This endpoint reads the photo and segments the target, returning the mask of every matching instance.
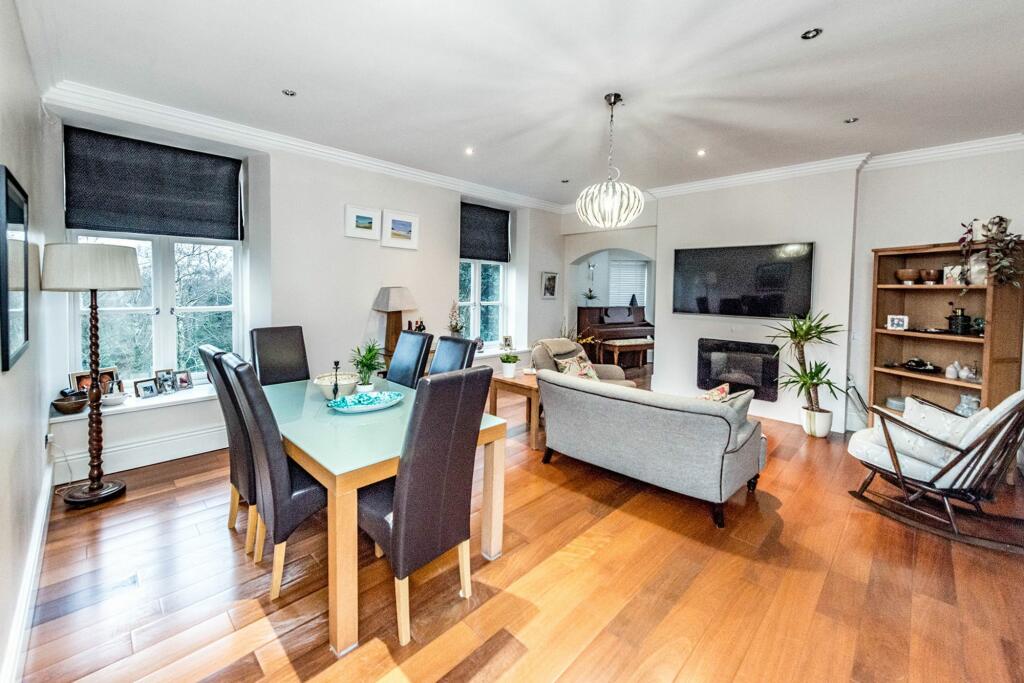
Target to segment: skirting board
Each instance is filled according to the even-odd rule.
[[[215,426],[154,439],[144,440],[105,447],[103,451],[103,469],[105,474],[118,472],[225,448],[228,444],[224,426]],[[54,484],[63,484],[88,478],[88,450],[79,450],[56,456],[54,460]]]
[[[53,468],[47,467],[44,471],[33,523],[32,534],[25,555],[26,562],[17,589],[15,607],[11,616],[10,632],[0,664],[0,683],[5,683],[20,680],[27,648],[34,609],[35,598],[42,562],[51,504],[53,481]]]

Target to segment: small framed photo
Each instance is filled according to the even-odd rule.
[[[159,391],[156,378],[146,378],[148,379],[139,380],[134,383],[135,396],[142,399],[151,398],[159,395],[160,391]]]
[[[909,317],[905,315],[887,315],[886,328],[890,330],[907,330],[909,326]]]
[[[419,232],[419,216],[412,214],[408,214],[384,210],[383,215],[381,244],[386,247],[418,250]]]
[[[379,241],[381,237],[381,210],[345,205],[345,236]]]
[[[193,385],[190,371],[186,370],[177,370],[175,373],[175,383],[177,390],[185,390],[193,388]]]
[[[175,373],[174,369],[163,369],[154,371],[157,386],[159,393],[163,394],[174,393],[177,388],[175,380]]]
[[[115,383],[115,390],[123,391],[123,384],[119,378],[118,370],[116,366],[100,368],[99,373],[100,386],[103,393],[109,393],[111,382]],[[91,384],[90,371],[89,370],[69,373],[69,385],[76,391],[88,391]]]
[[[558,273],[550,272],[542,272],[542,288],[541,299],[552,299],[556,298]]]

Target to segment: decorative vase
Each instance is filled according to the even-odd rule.
[[[961,394],[959,403],[954,409],[955,413],[963,417],[970,417],[980,410],[980,397],[967,394]]]
[[[517,363],[507,363],[501,362],[502,372],[502,377],[511,379],[516,377],[516,373]]]
[[[812,411],[805,407],[801,407],[801,423],[805,433],[813,437],[827,437],[831,431],[833,415],[830,411],[825,410],[817,411]]]
[[[454,338],[461,338],[464,336],[463,335],[462,331],[454,331],[450,330],[450,336]]]
[[[986,252],[976,252],[970,256],[969,261],[968,282],[972,285],[986,285],[988,277],[988,265]]]
[[[372,382],[368,384],[356,384],[356,393],[365,393],[374,391],[375,387]]]

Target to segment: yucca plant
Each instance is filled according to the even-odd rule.
[[[806,353],[806,347],[818,343],[836,345],[830,337],[842,331],[842,325],[827,323],[828,314],[824,313],[813,314],[809,313],[803,317],[791,316],[787,322],[767,326],[775,333],[768,337],[777,342],[782,341],[777,355],[791,347],[797,364],[787,364],[788,374],[780,379],[780,385],[786,388],[795,388],[799,394],[806,397],[808,411],[821,412],[818,389],[823,386],[827,388],[833,397],[846,391],[829,379],[830,368],[825,361],[816,361],[808,368]]]

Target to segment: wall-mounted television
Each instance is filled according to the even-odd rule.
[[[750,246],[689,249],[676,249],[674,256],[673,312],[684,313],[775,318],[806,315],[810,309],[812,276],[813,242]]]

